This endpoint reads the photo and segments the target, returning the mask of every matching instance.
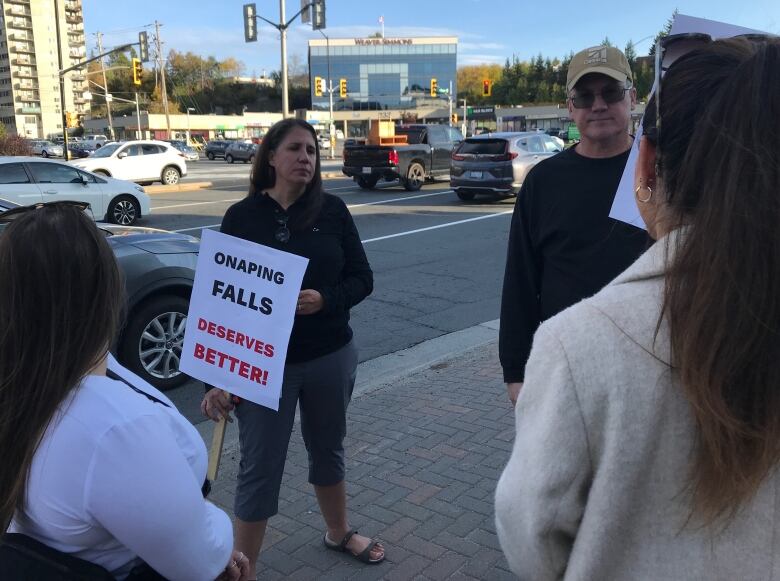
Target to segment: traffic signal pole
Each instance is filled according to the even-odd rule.
[[[107,118],[109,126],[109,136],[112,141],[115,139],[111,109],[111,103],[109,99],[109,94],[107,83],[107,79],[103,60],[101,57],[100,64],[103,81],[103,85],[105,92],[106,98]],[[102,38],[102,32],[96,32],[97,39],[98,53],[103,53]]]
[[[288,74],[287,67],[287,29],[298,16],[310,9],[314,11],[313,29],[318,30],[325,27],[324,0],[313,0],[309,2],[302,2],[302,7],[290,20],[286,22],[285,0],[280,0],[280,23],[275,23],[257,14],[255,10],[255,4],[244,4],[245,36],[245,42],[253,42],[257,40],[256,28],[248,26],[247,19],[260,19],[277,29],[280,33],[281,43],[281,71],[282,93],[282,112],[283,118],[289,118]]]

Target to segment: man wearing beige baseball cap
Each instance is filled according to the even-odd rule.
[[[501,309],[499,344],[500,359],[510,401],[514,404],[521,387],[534,333],[541,322],[598,291],[625,269],[647,248],[648,238],[643,230],[609,218],[610,209],[633,142],[629,132],[630,114],[636,101],[632,72],[624,54],[612,46],[595,46],[576,53],[569,64],[566,87],[569,116],[579,130],[582,139],[569,149],[539,163],[529,172],[518,195],[510,231]]]

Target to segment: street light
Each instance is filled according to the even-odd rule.
[[[196,109],[191,107],[187,107],[187,141],[186,145],[189,146],[190,144],[190,111],[196,112]]]

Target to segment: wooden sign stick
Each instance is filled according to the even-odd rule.
[[[216,480],[218,473],[221,457],[223,447],[226,428],[228,423],[224,417],[221,417],[214,427],[211,446],[209,452],[209,457],[207,473],[207,478],[212,482]],[[223,392],[228,399],[232,396],[227,392]]]

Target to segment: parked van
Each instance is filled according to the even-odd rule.
[[[89,134],[83,136],[83,140],[97,144],[98,142],[102,146],[109,140],[105,135],[99,134]]]

